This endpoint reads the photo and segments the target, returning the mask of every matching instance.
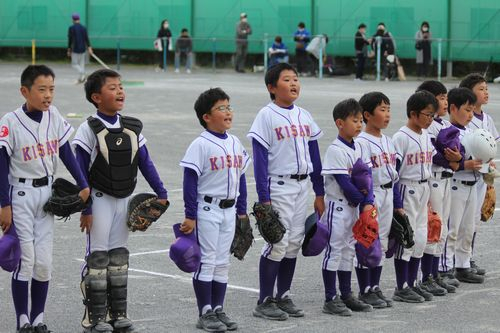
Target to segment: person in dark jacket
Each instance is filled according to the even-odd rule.
[[[86,54],[87,50],[89,54],[93,53],[91,45],[88,37],[87,30],[80,22],[80,17],[78,13],[73,13],[72,15],[73,25],[69,27],[68,32],[68,43],[67,56],[71,58],[72,66],[74,68],[78,71],[79,76],[78,77],[77,83],[83,83],[86,78],[85,74]]]
[[[236,30],[236,45],[235,66],[235,70],[240,73],[244,73],[245,64],[248,48],[248,37],[252,32],[251,27],[248,22],[246,13],[240,13],[240,20],[237,25]]]
[[[358,30],[355,35],[355,49],[357,62],[356,80],[362,80],[363,76],[365,61],[368,55],[367,46],[370,44],[371,40],[366,38],[366,25],[363,23],[358,26]]]
[[[431,48],[431,43],[432,35],[430,31],[430,27],[428,22],[424,21],[421,25],[421,27],[416,33],[415,37],[416,43],[415,42],[416,54],[417,76],[425,78],[427,76],[429,67],[433,62]]]
[[[186,27],[181,30],[181,34],[177,40],[175,46],[175,72],[179,74],[180,61],[181,56],[184,54],[186,58],[186,73],[191,74],[191,67],[192,45],[192,40],[190,36]]]
[[[169,47],[171,43],[171,39],[172,35],[171,31],[169,28],[169,23],[166,19],[161,22],[161,24],[160,28],[157,34],[157,38],[161,38],[161,45],[162,45],[161,49],[162,50],[158,49],[159,69],[164,69],[163,49],[169,51]]]
[[[380,53],[381,55],[381,64],[383,68],[383,74],[386,81],[394,77],[396,69],[395,68],[399,61],[396,55],[396,45],[393,37],[391,33],[386,29],[385,24],[382,22],[377,25],[377,31],[372,38],[372,42],[371,45],[373,50],[377,55],[377,42],[376,37],[381,37]]]

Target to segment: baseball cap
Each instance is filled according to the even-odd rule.
[[[80,15],[77,13],[73,13],[72,15],[72,19],[75,20],[79,20],[80,19]]]
[[[170,247],[169,256],[172,260],[176,264],[178,268],[187,273],[191,273],[196,271],[200,265],[201,259],[201,251],[196,238],[196,231],[194,231],[189,234],[184,234],[180,229],[181,223],[176,223],[173,227],[174,234],[176,238]]]
[[[305,222],[305,237],[302,246],[302,252],[303,256],[315,256],[320,254],[324,249],[328,243],[329,239],[329,232],[327,226],[318,220],[319,216],[315,211],[313,214],[309,215]]]
[[[12,224],[10,228],[0,239],[0,267],[5,270],[9,272],[13,271],[17,268],[21,256],[21,252],[20,243],[16,233],[15,226]]]
[[[243,12],[240,14],[240,18],[246,18],[247,17],[247,13]]]

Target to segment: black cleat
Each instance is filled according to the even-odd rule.
[[[484,283],[484,276],[477,274],[470,268],[458,268],[455,273],[455,277],[461,282],[470,283]]]

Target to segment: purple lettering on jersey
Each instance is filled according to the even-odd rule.
[[[220,156],[221,162],[221,169],[224,169],[225,165],[225,161],[224,156]]]
[[[242,155],[238,155],[237,157],[238,163],[238,168],[240,168],[240,170],[243,166],[243,157]],[[242,152],[246,155],[246,151]]]
[[[276,129],[275,127],[275,131],[277,136],[277,140],[279,141],[283,139],[284,139],[284,135],[282,133],[282,127],[277,127]]]
[[[297,137],[298,133],[297,134],[297,129],[296,125],[292,124],[291,127],[291,134],[293,137]]]
[[[396,154],[392,153],[394,154],[390,154],[390,163],[395,166],[396,166]]]
[[[51,156],[54,155],[54,151],[52,149],[51,145],[49,141],[47,141],[46,144],[47,155]]]
[[[420,163],[422,164],[426,163],[426,153],[424,152],[420,152]]]
[[[285,129],[287,133],[287,138],[290,138],[290,134],[288,126],[285,126]]]
[[[309,137],[311,136],[311,132],[310,127],[309,125],[303,125],[306,133],[306,136]]]
[[[29,153],[30,147],[23,147],[22,150],[23,154],[23,158],[25,162],[28,161],[32,160],[32,159]]]
[[[218,170],[217,163],[217,157],[210,157],[210,159],[211,171]]]
[[[31,146],[32,151],[33,153],[34,159],[37,159],[38,157],[36,153],[35,147],[33,146]]]
[[[232,166],[232,160],[231,155],[227,155],[226,158],[227,168],[231,168]]]
[[[380,164],[378,162],[378,157],[377,155],[373,155],[372,157],[371,155],[372,168],[376,168],[380,167]]]
[[[432,152],[426,152],[426,163],[432,163]]]
[[[38,154],[42,159],[45,155],[44,145],[40,143],[38,143],[37,146],[38,152]]]
[[[406,157],[407,165],[413,165],[413,156],[415,155],[411,154],[407,154]]]
[[[59,141],[56,139],[51,141],[50,140],[50,144],[52,149],[54,153],[54,154],[58,154]]]

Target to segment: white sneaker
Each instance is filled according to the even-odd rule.
[[[191,74],[191,70],[190,69],[186,69],[186,73],[189,74]]]
[[[179,69],[175,69],[174,73],[175,71],[175,73],[179,73]]]

